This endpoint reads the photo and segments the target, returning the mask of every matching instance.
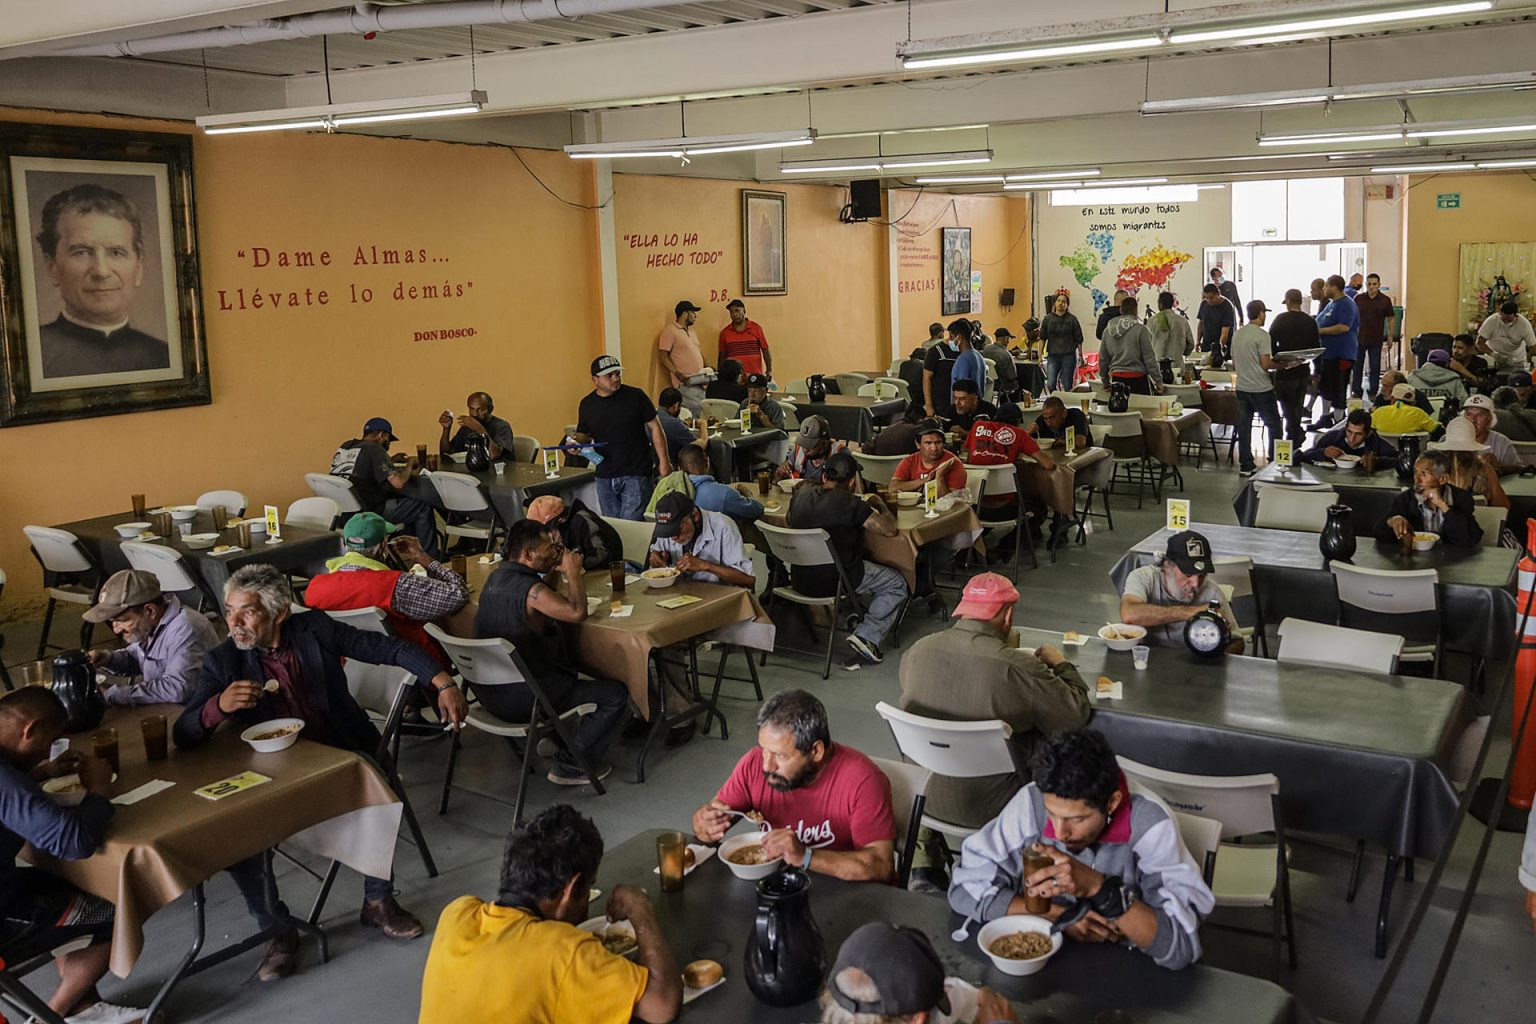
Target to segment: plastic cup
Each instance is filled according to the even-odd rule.
[[[237,526],[237,543],[240,548],[249,548],[251,545],[252,532],[250,522],[242,521]]]
[[[500,476],[504,475],[506,467],[505,461],[497,460],[493,467],[495,475]]]
[[[1048,855],[1030,850],[1025,850],[1022,859],[1022,877],[1027,878],[1036,871],[1051,867],[1054,862]],[[1049,897],[1031,895],[1027,893],[1024,895],[1026,912],[1033,914],[1042,915],[1048,912],[1051,906]]]
[[[155,534],[162,538],[167,538],[172,534],[173,526],[173,520],[170,512],[162,512],[151,516]]]
[[[1148,665],[1150,653],[1150,647],[1146,645],[1138,645],[1132,648],[1133,662],[1135,670],[1145,670]]]
[[[625,592],[626,570],[625,565],[622,561],[610,562],[610,578],[612,591],[616,594],[621,594]]]
[[[142,520],[147,507],[146,498],[145,494],[133,494],[131,497],[131,505],[135,518]]]
[[[462,578],[467,580],[467,556],[460,554],[454,554],[451,560],[451,567],[453,572]]]
[[[434,453],[429,453],[426,458],[426,467],[429,472],[434,472],[438,471],[439,465],[439,459],[438,455]]]
[[[215,505],[212,509],[211,513],[215,532],[221,532],[227,528],[229,519],[229,511],[225,506]]]
[[[427,462],[428,446],[420,443],[416,448],[418,465],[423,465]]]
[[[168,755],[167,738],[167,718],[163,715],[146,716],[140,720],[141,731],[148,761],[158,761],[166,759]]]
[[[99,730],[91,736],[94,756],[107,762],[114,774],[120,774],[120,760],[118,735],[114,728],[108,727]]]
[[[761,470],[756,473],[756,480],[760,496],[764,496],[770,493],[772,482],[771,473],[766,470]]]
[[[662,891],[669,892],[682,890],[684,882],[684,852],[686,848],[686,838],[682,832],[667,832],[657,837],[656,841],[659,873]]]

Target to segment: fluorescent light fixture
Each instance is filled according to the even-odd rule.
[[[843,172],[872,171],[879,172],[915,168],[989,164],[993,158],[993,151],[989,149],[945,153],[909,154],[839,158],[819,160],[781,162],[779,168],[780,174],[830,174]]]
[[[1366,129],[1354,132],[1336,132],[1290,135],[1260,136],[1257,143],[1262,147],[1270,147],[1300,145],[1345,143],[1402,140],[1404,132],[1401,128],[1385,130]]]
[[[1049,181],[1007,183],[1002,186],[1005,191],[1040,191],[1054,189],[1067,189],[1084,187],[1085,182],[1078,180],[1066,181],[1053,180]]]
[[[1014,46],[1005,48],[974,48],[901,55],[903,69],[910,70],[958,67],[997,63],[1010,63],[1156,48],[1164,42],[1158,35],[1147,34],[1130,37],[1082,40],[1051,45]]]
[[[1144,101],[1139,107],[1142,115],[1152,115],[1310,105],[1330,101],[1402,98],[1416,96],[1472,93],[1536,88],[1536,71],[1519,72],[1365,84],[1319,89],[1305,89]]]
[[[1148,177],[1146,178],[1131,178],[1095,181],[1086,183],[1081,187],[1088,188],[1135,186],[1154,185],[1167,183],[1169,179],[1165,177]]]
[[[1483,161],[1476,164],[1477,169],[1496,169],[1515,168],[1536,167],[1536,159],[1529,158],[1494,161]]]
[[[923,176],[915,178],[914,182],[919,185],[942,184],[1003,184],[1006,179],[1001,175],[973,175],[971,176]]]
[[[1458,127],[1427,129],[1416,129],[1411,127],[1404,133],[1407,138],[1433,138],[1454,136],[1523,133],[1536,132],[1536,124],[1526,123],[1522,124],[1475,127]]]
[[[469,115],[479,113],[487,101],[486,92],[476,90],[464,93],[345,103],[302,108],[291,108],[220,115],[207,115],[196,118],[196,125],[209,135],[312,129],[334,130],[353,126]]]
[[[1331,34],[1336,30],[1360,27],[1374,27],[1488,11],[1494,6],[1490,0],[1471,2],[1411,6],[1393,9],[1363,11],[1353,14],[1267,22],[1243,26],[1173,33],[1168,41],[1175,45],[1224,41],[1304,33],[1310,35]]]
[[[1390,125],[1360,126],[1354,129],[1280,134],[1259,134],[1257,143],[1262,147],[1364,142],[1393,141],[1465,136],[1524,134],[1536,133],[1536,123],[1529,120],[1506,121],[1502,123],[1485,119],[1481,120],[1426,122],[1407,122]]]
[[[816,138],[816,130],[808,128],[784,131],[628,141],[575,144],[564,147],[565,154],[576,159],[614,159],[668,157],[674,158],[806,146],[813,144]]]
[[[1005,175],[1006,181],[1023,181],[1046,180],[1061,178],[1079,178],[1096,177],[1101,174],[1101,170],[1097,168],[1079,170],[1043,172],[1012,173]]]
[[[938,177],[919,177],[914,180],[918,184],[998,184],[1006,182],[1047,181],[1058,179],[1081,179],[1095,177],[1103,173],[1097,168],[1066,171],[1032,172],[984,175]]]
[[[1463,170],[1476,170],[1476,165],[1469,162],[1408,165],[1377,166],[1369,168],[1369,173],[1376,174],[1399,174]]]

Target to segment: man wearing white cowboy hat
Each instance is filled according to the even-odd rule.
[[[1443,440],[1428,446],[1432,450],[1447,453],[1450,465],[1449,483],[1455,487],[1467,489],[1472,495],[1483,497],[1490,506],[1508,509],[1510,502],[1499,481],[1499,467],[1488,446],[1477,439],[1475,424],[1469,417],[1455,417],[1447,426]]]
[[[1482,530],[1477,522],[1471,492],[1450,483],[1451,457],[1445,450],[1430,450],[1419,457],[1414,466],[1414,485],[1399,492],[1393,499],[1386,518],[1375,530],[1376,539],[1385,542],[1403,541],[1419,532],[1437,533],[1445,545],[1457,547],[1476,547],[1481,540]],[[1464,436],[1456,442],[1460,446],[1469,443]]]
[[[1463,417],[1470,421],[1475,429],[1476,440],[1488,448],[1500,474],[1505,475],[1519,471],[1525,465],[1508,437],[1492,428],[1497,410],[1492,400],[1487,395],[1472,395],[1463,406]]]

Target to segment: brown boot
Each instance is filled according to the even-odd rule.
[[[381,929],[387,937],[398,939],[413,939],[424,934],[424,927],[418,918],[401,908],[392,896],[377,900],[364,900],[359,919],[364,926]]]
[[[258,979],[264,982],[276,980],[292,974],[296,968],[299,937],[295,930],[275,937],[269,942],[258,970]]]

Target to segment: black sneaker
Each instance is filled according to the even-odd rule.
[[[556,760],[547,776],[548,781],[557,785],[572,786],[580,786],[592,784],[590,778],[577,764]],[[596,774],[599,781],[607,778],[612,771],[612,765],[600,762],[596,767]]]
[[[880,664],[883,660],[883,656],[878,646],[854,634],[847,636],[847,642],[856,654],[864,661],[871,664]]]
[[[949,885],[949,878],[943,869],[938,867],[917,867],[912,869],[908,890],[915,893],[947,893]]]

